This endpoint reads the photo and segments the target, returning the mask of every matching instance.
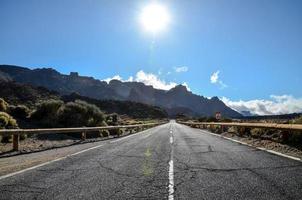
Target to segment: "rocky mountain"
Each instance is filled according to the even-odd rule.
[[[185,86],[179,85],[167,91],[165,90],[154,89],[152,86],[148,86],[139,82],[122,82],[117,80],[113,80],[108,83],[104,81],[97,80],[92,77],[80,76],[75,72],[71,72],[70,75],[64,75],[51,68],[28,69],[23,67],[8,65],[0,65],[0,79],[5,80],[11,80],[22,83],[29,84],[36,86],[41,86],[58,92],[63,95],[67,95],[75,92],[83,96],[98,99],[107,99],[129,101],[133,101],[158,106],[165,109],[171,117],[179,113],[186,114],[192,116],[213,116],[215,112],[221,112],[223,116],[236,118],[242,115],[228,107],[220,100],[216,97],[209,99],[202,96],[196,95],[189,91]]]
[[[154,106],[141,103],[127,101],[109,100],[99,100],[79,95],[75,93],[68,95],[63,96],[58,93],[47,89],[42,87],[37,87],[26,84],[18,83],[10,81],[4,81],[0,79],[0,98],[2,98],[11,105],[17,106],[18,105],[25,105],[31,109],[31,110],[35,110],[38,104],[45,101],[52,100],[62,100],[67,103],[68,102],[72,102],[76,100],[82,100],[95,105],[107,114],[116,113],[120,115],[126,115],[133,118],[140,119],[150,118],[155,119],[167,118],[168,116],[165,110],[161,108]]]
[[[53,91],[49,91],[48,89],[41,87],[35,87],[28,84],[16,83],[17,82],[7,81],[3,81],[0,77],[0,98],[2,98],[6,100],[9,104],[16,105],[22,104],[28,106],[29,108],[33,108],[39,103],[43,101],[50,100],[59,100],[60,96],[57,92]]]

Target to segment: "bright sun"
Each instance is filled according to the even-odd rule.
[[[146,31],[152,32],[154,34],[163,30],[166,28],[170,21],[170,17],[168,12],[164,6],[159,4],[150,4],[143,8],[143,9],[140,16],[140,20],[142,24]]]

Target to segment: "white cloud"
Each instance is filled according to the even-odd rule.
[[[213,73],[210,78],[211,83],[217,83],[218,79],[219,79],[219,75],[220,71],[217,71]]]
[[[125,81],[128,82],[133,82],[134,78],[133,80],[133,76],[131,76]]]
[[[121,81],[122,79],[122,77],[118,75],[116,75],[111,78],[107,78],[102,80],[105,81],[108,83],[112,80],[117,80]]]
[[[279,96],[275,95],[271,95],[269,100],[259,99],[252,100],[246,101],[238,100],[240,101],[233,101],[223,96],[222,100],[226,105],[239,112],[245,111],[249,111],[253,114],[264,115],[281,114],[285,114],[297,112],[297,113],[302,112],[302,98],[296,98],[291,95],[283,95]]]
[[[149,73],[145,73],[144,71],[140,70],[141,71],[137,72],[135,79],[135,81],[144,83],[146,85],[150,85],[157,89],[169,90],[177,85],[177,83],[173,82],[166,83],[164,80],[160,80],[155,74]]]
[[[189,68],[185,66],[181,66],[183,67],[174,67],[175,72],[179,73],[183,72],[187,72]]]
[[[182,85],[186,87],[188,91],[192,91],[191,90],[186,82],[185,81]]]
[[[228,87],[223,81],[219,79],[219,75],[220,71],[219,70],[215,72],[210,76],[210,80],[212,84],[219,84],[221,89],[223,89],[227,87]]]
[[[133,81],[145,83],[143,84],[152,86],[157,89],[168,90],[178,85],[178,83],[172,82],[167,82],[163,80],[162,80],[155,74],[151,73],[147,73],[142,70],[141,70],[136,73],[135,77],[130,76],[128,79],[124,80],[120,75],[116,75],[111,78],[102,79],[108,83],[112,80],[114,79],[117,80],[124,82],[133,82]],[[186,86],[188,90],[189,92],[190,90],[190,89],[187,83],[185,81],[182,85]]]

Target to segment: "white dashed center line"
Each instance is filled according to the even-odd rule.
[[[173,160],[170,160],[169,165],[169,194],[168,198],[169,200],[173,200],[174,198],[174,169]]]
[[[174,169],[173,156],[174,152],[173,145],[173,139],[172,130],[170,130],[171,135],[170,138],[171,151],[169,165],[169,187],[168,185],[169,190],[169,194],[168,199],[170,200],[174,200]]]

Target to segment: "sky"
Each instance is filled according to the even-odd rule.
[[[302,112],[302,23],[302,1],[298,0],[187,0],[168,0],[164,1],[138,0],[25,0],[0,0],[0,64],[11,64],[32,68],[51,67],[64,74],[68,74],[72,71],[78,71],[80,75],[91,76],[97,79],[108,81],[113,78],[125,81],[139,81],[157,88],[168,90],[178,84],[186,85],[189,90],[196,94],[208,97],[217,96],[229,106],[238,111],[243,111],[247,110],[255,114],[277,114],[295,112]],[[155,4],[163,6],[170,17],[164,29],[156,33],[148,31],[141,23],[142,11],[150,4]]]

